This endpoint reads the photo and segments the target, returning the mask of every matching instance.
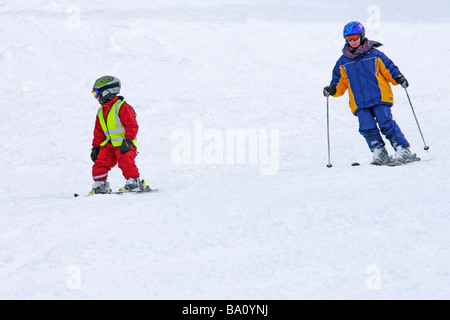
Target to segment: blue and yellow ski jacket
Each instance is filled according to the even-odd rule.
[[[350,108],[353,114],[360,108],[367,108],[382,104],[393,106],[393,95],[390,83],[394,85],[399,85],[394,79],[401,74],[397,66],[382,52],[377,49],[381,44],[375,41],[366,40],[365,47],[361,48],[362,53],[352,54],[348,52],[348,45],[344,46],[343,54],[337,62],[333,70],[331,85],[335,86],[337,91],[334,97],[342,96],[348,88]]]

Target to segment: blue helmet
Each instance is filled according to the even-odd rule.
[[[361,41],[363,41],[365,37],[365,29],[361,22],[356,21],[352,21],[352,22],[347,23],[344,28],[343,33],[344,38],[349,35],[358,34],[362,35],[361,36]]]

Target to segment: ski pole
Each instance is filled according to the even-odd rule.
[[[326,96],[327,100],[327,134],[328,152],[328,162],[327,167],[330,168],[332,167],[332,164],[330,162],[330,145],[329,128],[329,96]]]
[[[412,104],[407,90],[408,89],[404,88],[412,111],[417,125],[422,139],[424,144],[424,150],[428,150],[429,148],[426,143],[423,136],[420,126],[418,121]]]

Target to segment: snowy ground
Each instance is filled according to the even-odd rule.
[[[450,229],[447,184],[450,179],[450,146],[448,77],[450,48],[448,37],[450,4],[415,1],[347,1],[337,6],[334,1],[180,1],[105,1],[6,1],[1,2],[0,87],[2,91],[0,184],[0,299],[448,299],[450,295]],[[410,82],[409,93],[430,151],[426,152],[405,93],[400,87],[394,87],[395,105],[392,113],[423,162],[396,168],[370,166],[371,155],[358,130],[357,120],[349,111],[347,95],[330,101],[331,168],[327,168],[326,102],[321,89],[329,83],[332,69],[342,50],[342,25],[351,20],[359,20],[368,26],[367,37],[385,43],[381,49],[397,64]],[[92,185],[90,151],[95,114],[98,107],[90,92],[95,79],[110,73],[122,80],[122,94],[137,111],[140,127],[138,164],[143,178],[160,193],[142,195],[73,197],[73,193],[87,193]],[[252,137],[244,147],[230,144],[226,134],[242,129]],[[112,169],[109,179],[114,190],[125,184],[118,168]],[[236,156],[241,152],[246,156],[241,163]],[[360,167],[349,166],[358,160]]]

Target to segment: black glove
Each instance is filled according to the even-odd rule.
[[[328,86],[323,89],[323,93],[325,97],[327,97],[331,95],[332,96],[334,96],[335,95],[337,91],[335,86],[333,85],[329,85],[331,86]]]
[[[130,151],[131,147],[134,146],[133,141],[125,138],[122,142],[120,149],[121,154],[124,154]]]
[[[401,74],[397,76],[396,81],[399,84],[404,88],[408,88],[409,84],[405,77]]]
[[[91,153],[90,158],[91,156],[92,161],[95,163],[96,160],[100,150],[100,147],[93,147]]]

